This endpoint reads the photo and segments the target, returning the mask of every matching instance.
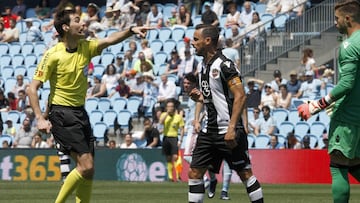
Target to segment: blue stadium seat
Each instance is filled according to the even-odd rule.
[[[36,69],[36,65],[30,65],[29,67],[28,65],[27,72],[27,77],[31,79],[32,79],[35,73]]]
[[[326,113],[326,111],[321,111],[321,113],[320,111],[318,115],[319,117],[319,121],[323,123],[323,124],[327,126],[330,122],[330,118]]]
[[[0,46],[0,56],[4,54],[8,54],[9,50],[9,46],[8,43],[2,43],[1,41]]]
[[[109,127],[113,127],[115,120],[116,122],[117,114],[119,114],[115,111],[111,109],[107,110],[106,110],[103,117],[103,122]]]
[[[250,134],[247,135],[248,144],[248,148],[250,149],[254,147],[256,137],[254,136],[256,135]]]
[[[288,110],[281,108],[277,108],[273,110],[272,114],[275,119],[277,123],[277,127],[279,128],[281,123],[285,121],[287,121],[288,115]]]
[[[163,44],[163,51],[168,54],[170,54],[173,49],[176,49],[176,44],[177,44],[175,40],[169,39],[167,41],[166,39],[164,43]]]
[[[284,135],[282,136],[287,136],[289,132],[293,132],[295,128],[295,125],[291,122],[287,121],[283,121],[280,125],[278,129],[279,129],[279,134]]]
[[[255,143],[255,148],[258,149],[267,149],[270,141],[270,136],[264,134],[260,134],[256,136]]]
[[[289,121],[294,124],[295,124],[301,120],[301,118],[300,118],[297,110],[295,109],[293,109],[289,111],[288,117],[288,121]]]
[[[98,110],[103,111],[101,112],[105,113],[105,111],[109,110],[111,106],[111,102],[110,99],[106,98],[100,98],[98,102]]]
[[[20,66],[16,66],[14,69],[14,76],[20,75],[25,76],[27,75],[27,68],[25,66],[21,65]]]
[[[27,14],[25,14],[26,18],[36,18],[36,13],[35,8],[27,8],[25,13]]]
[[[134,141],[135,145],[136,143],[137,148],[145,148],[147,144],[147,140],[146,139],[140,140],[141,139],[137,139],[135,140]]]
[[[25,57],[21,54],[15,54],[14,56],[13,54],[12,60],[12,64],[14,67],[22,65],[24,65]]]
[[[165,63],[164,63],[159,66],[158,75],[160,76],[166,72],[167,68],[167,64]]]
[[[33,53],[25,55],[25,59],[24,63],[26,67],[28,67],[32,65],[36,65],[37,63],[37,56]]]
[[[6,82],[6,79],[14,76],[14,68],[11,66],[5,66],[1,68],[2,79],[3,78]]]
[[[39,56],[40,54],[44,54],[45,50],[46,52],[47,47],[45,43],[43,42],[38,41],[40,42],[35,42],[34,49],[34,53]]]
[[[1,65],[2,66],[7,66],[11,65],[12,57],[10,54],[4,54],[0,57]]]
[[[5,91],[5,95],[7,95],[7,93],[11,91],[14,86],[15,86],[17,81],[15,77],[10,77],[6,79],[5,82],[4,87]]]
[[[102,54],[101,57],[101,65],[102,63],[105,67],[106,66],[110,64],[114,63],[115,59],[115,57],[113,53],[110,52],[106,52]]]
[[[160,27],[159,36],[158,38],[164,42],[169,39],[170,39],[172,31],[171,29],[166,27],[162,27],[161,29]]]
[[[193,37],[193,35],[195,31],[195,28],[191,26],[189,28],[188,26],[185,32],[185,36],[190,38],[191,40]]]
[[[26,38],[27,32],[26,34],[25,30],[21,32],[20,31],[19,38],[19,42],[21,43],[25,43],[26,42]],[[22,29],[26,29],[26,25],[25,27]]]
[[[163,9],[162,13],[165,18],[171,17],[172,15],[171,16],[171,11],[172,9],[177,7],[177,5],[173,3],[165,3],[164,7],[163,5]]]
[[[96,34],[98,37],[99,38],[105,38],[107,34],[106,30],[102,30],[98,32],[96,32]]]
[[[1,142],[0,148],[2,148],[2,143],[5,141],[7,141],[10,147],[11,145],[12,147],[13,141],[13,136],[9,135],[0,135],[0,144]]]
[[[182,40],[184,37],[185,33],[185,29],[180,27],[177,27],[172,30],[171,39],[175,40],[176,41]]]
[[[166,63],[168,56],[168,54],[166,52],[162,51],[158,52],[156,52],[154,58],[154,64],[158,65],[159,66],[165,63]]]
[[[295,135],[297,135],[301,137],[301,139],[307,134],[310,132],[310,126],[307,122],[301,121],[299,122],[297,122],[295,126]]]
[[[145,109],[145,115],[143,116],[148,117],[152,117],[153,113],[153,108],[157,102],[156,99],[157,98],[152,98],[150,104],[150,106]]]
[[[93,75],[100,75],[102,76],[104,74],[105,70],[105,66],[102,64],[98,64],[94,65],[94,70]]]
[[[41,95],[40,96],[41,100],[48,101],[48,99],[50,92],[50,88],[42,88]]]
[[[132,116],[130,111],[125,109],[118,112],[117,119],[117,121],[121,129],[124,128],[128,129],[130,128],[129,123],[130,125],[131,118]]]
[[[91,60],[91,62],[94,64],[92,65],[100,64],[101,56],[102,55],[96,55],[98,56],[94,56]]]
[[[9,54],[12,55],[19,54],[21,51],[22,47],[20,43],[18,42],[13,42],[9,44],[10,48],[9,46]]]
[[[44,42],[47,44],[50,44],[51,41],[53,41],[53,37],[52,39],[54,33],[53,32],[52,30],[48,31],[42,33],[44,38]]]
[[[274,24],[277,30],[284,31],[285,31],[285,25],[288,19],[288,16],[285,14],[278,14],[274,19]]]
[[[85,102],[85,108],[89,115],[94,109],[95,111],[97,108],[98,102],[98,98],[87,98]]]
[[[159,31],[157,29],[153,29],[148,31],[147,30],[147,34],[146,38],[150,41],[148,42],[151,42],[156,39],[158,39]]]
[[[277,138],[278,138],[278,142],[282,144],[284,144],[285,147],[286,144],[286,139],[287,141],[286,136],[288,135],[276,134]]]
[[[156,52],[162,51],[163,47],[163,43],[162,41],[158,39],[155,39],[151,41],[150,44],[150,48],[151,48],[153,53],[158,53]]]
[[[267,5],[262,3],[257,3],[255,7],[256,12],[258,12],[260,16],[264,14],[265,14]]]
[[[97,141],[105,139],[104,138],[105,134],[107,130],[107,125],[103,122],[96,122],[93,126],[93,133]]]
[[[310,137],[310,148],[313,149],[318,145],[319,139],[317,136],[310,134],[307,135]]]
[[[118,43],[109,47],[108,46],[108,50],[112,53],[115,54],[119,53],[123,51],[123,43],[121,42],[119,43]]]
[[[112,108],[115,112],[119,113],[117,112],[121,112],[120,111],[125,109],[127,104],[127,99],[123,97],[118,97],[120,98],[115,98],[117,99],[113,100],[112,104]]]
[[[127,108],[126,109],[130,111],[132,116],[133,117],[137,117],[138,115],[138,110],[142,103],[142,100],[136,97],[132,97],[128,98],[127,104]]]
[[[262,14],[260,18],[262,20],[260,21],[264,23],[264,27],[266,31],[270,30],[271,29],[271,25],[273,18],[272,14]]]
[[[119,29],[115,28],[109,28],[106,32],[106,36],[110,36],[112,33],[119,32]]]
[[[7,120],[11,120],[13,123],[13,124],[17,123],[21,123],[20,122],[21,113],[20,112],[15,110],[12,110],[8,112],[7,116]]]
[[[90,122],[93,127],[96,124],[94,123],[101,122],[103,118],[103,112],[99,110],[92,110],[90,114],[89,115]]]
[[[179,51],[184,47],[185,47],[185,43],[183,39],[177,41],[176,49]]]

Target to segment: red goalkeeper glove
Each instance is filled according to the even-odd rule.
[[[326,96],[317,101],[311,100],[313,101],[308,101],[303,104],[302,104],[297,108],[299,115],[302,119],[307,120],[313,115],[316,114],[327,107],[331,104],[331,100],[329,96]]]

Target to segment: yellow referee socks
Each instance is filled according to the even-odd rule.
[[[66,178],[63,185],[62,186],[56,199],[55,203],[64,203],[68,197],[79,185],[81,181],[82,180],[84,179],[79,172],[75,169],[72,170]]]
[[[88,179],[83,179],[79,185],[76,192],[76,203],[89,203],[90,201],[92,189],[92,185],[93,181]]]
[[[173,181],[173,163],[171,162],[167,162],[167,166],[168,178],[169,180]]]

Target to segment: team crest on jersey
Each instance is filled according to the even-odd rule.
[[[215,69],[212,69],[211,73],[211,77],[216,79],[217,78],[219,77],[220,73],[219,69],[213,68]]]

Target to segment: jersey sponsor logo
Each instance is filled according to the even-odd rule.
[[[42,77],[43,75],[43,71],[39,70],[37,70],[36,69],[35,74],[37,77]]]
[[[202,88],[202,92],[205,97],[209,97],[210,95],[210,87],[208,81],[203,80],[201,83]]]
[[[343,45],[344,49],[345,49],[351,44],[347,41],[346,41],[342,43],[344,44]]]

